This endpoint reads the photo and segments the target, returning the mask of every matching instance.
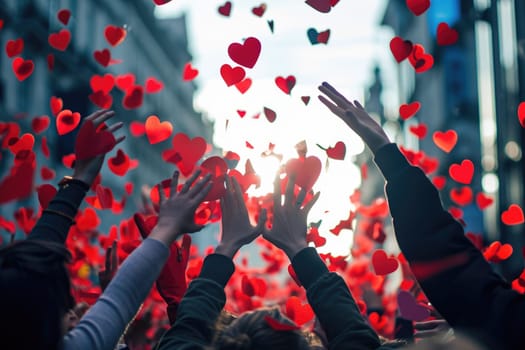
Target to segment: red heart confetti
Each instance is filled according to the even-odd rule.
[[[172,140],[173,149],[164,151],[162,155],[163,159],[169,162],[175,163],[184,176],[188,176],[192,172],[197,161],[205,154],[207,146],[205,139],[201,137],[197,137],[190,139],[185,133],[177,133]]]
[[[420,110],[421,106],[420,102],[415,101],[409,104],[404,104],[399,107],[399,112],[401,119],[406,120],[412,117],[413,116]]]
[[[245,75],[246,74],[244,69],[243,68],[238,66],[233,68],[229,65],[227,64],[223,64],[220,69],[220,73],[227,86],[231,86],[236,84],[240,82],[244,79]]]
[[[145,87],[146,93],[150,93],[151,94],[160,92],[164,87],[163,83],[155,78],[153,77],[148,77],[145,83]]]
[[[410,126],[409,129],[410,132],[420,139],[426,138],[425,137],[427,133],[427,127],[424,123],[420,123],[422,124]]]
[[[430,0],[406,0],[406,4],[408,8],[414,15],[419,16],[425,12],[427,11],[431,4],[430,5]]]
[[[125,74],[119,75],[115,77],[115,83],[120,90],[126,91],[135,85],[135,75],[131,73],[129,73]]]
[[[106,153],[112,150],[116,144],[116,140],[113,134],[105,130],[101,130],[97,131],[92,121],[90,120],[84,122],[78,133],[75,145],[75,155],[77,160],[83,160],[92,158]]]
[[[481,211],[492,205],[494,201],[493,198],[489,197],[482,193],[478,193],[476,196],[476,203]]]
[[[471,203],[473,199],[473,192],[471,188],[467,186],[464,186],[460,188],[455,188],[451,189],[450,193],[450,197],[452,201],[456,204],[460,206],[465,206]]]
[[[301,326],[313,319],[314,313],[312,309],[308,303],[303,304],[299,298],[295,296],[291,296],[286,302],[285,313],[287,317],[288,317],[297,324]]]
[[[67,27],[71,14],[70,10],[66,9],[62,9],[57,12],[57,17],[60,22]]]
[[[56,121],[56,127],[59,135],[64,135],[72,131],[79,125],[81,118],[80,113],[76,112],[73,113],[70,109],[65,109],[60,112],[57,116]]]
[[[39,117],[35,117],[31,122],[31,126],[36,135],[46,131],[50,123],[50,120],[48,116],[41,116]]]
[[[168,121],[160,122],[159,117],[152,115],[147,118],[145,125],[145,129],[146,135],[150,144],[154,144],[159,143],[164,141],[170,137],[173,130],[172,124]]]
[[[458,40],[459,36],[457,30],[450,28],[448,24],[444,22],[442,22],[438,25],[437,32],[437,41],[438,45],[443,46],[451,45],[455,44]]]
[[[212,175],[211,180],[212,185],[211,189],[205,197],[204,201],[213,201],[222,198],[226,191],[224,184],[225,180],[225,175],[228,170],[228,166],[224,159],[220,157],[216,156],[212,156],[204,161],[201,165],[201,169],[203,169],[203,176],[209,173]]]
[[[106,187],[104,187],[101,185],[97,185],[96,188],[96,197],[100,206],[101,209],[108,209],[112,208],[114,199],[113,194],[110,188]]]
[[[263,3],[257,7],[252,8],[252,13],[257,16],[260,17],[262,17],[264,14],[266,10],[267,6],[265,3]]]
[[[51,71],[55,68],[54,67],[55,58],[53,54],[48,54],[47,57],[47,62],[48,70]]]
[[[130,109],[134,109],[139,107],[142,105],[143,101],[144,92],[142,86],[138,85],[135,85],[127,90],[122,103],[124,108],[130,110]]]
[[[238,115],[242,118],[246,115],[246,111],[241,110],[237,110]]]
[[[390,40],[390,48],[395,60],[399,63],[409,57],[413,50],[413,43],[400,37],[397,36]]]
[[[328,29],[324,31],[318,33],[317,38],[317,42],[320,43],[327,44],[330,36],[330,29]]]
[[[423,46],[419,44],[415,44],[412,52],[408,57],[411,64],[415,69],[416,73],[422,73],[432,68],[434,63],[434,59],[432,55],[425,52],[425,50]]]
[[[459,164],[452,164],[449,168],[449,174],[454,181],[464,184],[470,184],[472,180],[474,173],[474,167],[473,163],[469,159],[465,159]]]
[[[153,0],[155,4],[159,6],[162,5],[163,5],[170,2],[172,0]]]
[[[10,143],[9,150],[15,155],[22,151],[31,151],[33,148],[35,142],[35,138],[32,134],[28,133],[24,134],[18,138],[11,138]],[[17,141],[12,141],[15,140]]]
[[[332,6],[330,0],[306,0],[305,3],[321,13],[326,13],[330,12]]]
[[[128,171],[132,167],[132,163],[129,156],[122,150],[118,148],[117,153],[114,157],[110,157],[108,160],[108,167],[115,175],[120,176],[125,176]]]
[[[261,45],[260,41],[256,38],[252,37],[248,37],[243,44],[235,43],[230,44],[228,48],[228,54],[231,59],[238,64],[245,67],[250,68],[254,67],[259,57],[261,50]]]
[[[132,121],[130,124],[130,133],[135,137],[139,137],[145,134],[145,124],[137,121]]]
[[[276,116],[277,116],[275,112],[271,109],[266,107],[265,106],[263,110],[265,115],[265,116],[270,123],[272,123],[276,120]]]
[[[372,256],[372,264],[374,271],[376,275],[386,275],[391,273],[397,270],[399,264],[397,260],[392,257],[388,257],[385,251],[381,249],[377,249]]]
[[[0,204],[2,204],[16,200],[25,198],[32,194],[33,188],[34,168],[32,164],[27,162],[25,162],[18,166],[12,168],[10,174],[3,178],[0,182]]]
[[[43,166],[41,169],[41,177],[44,181],[48,181],[54,179],[56,175],[55,171],[47,167]]]
[[[63,101],[62,99],[58,97],[52,96],[50,99],[50,108],[53,115],[56,116],[63,108]]]
[[[252,81],[250,78],[245,78],[245,79],[235,84],[235,87],[243,94],[251,87]]]
[[[218,8],[219,15],[220,14],[226,17],[230,16],[232,5],[233,4],[229,1],[228,1],[223,5]]]
[[[48,41],[49,45],[57,50],[61,51],[65,51],[69,45],[69,44],[71,40],[71,34],[69,30],[67,29],[63,29],[56,33],[51,33],[48,37]]]
[[[438,131],[434,132],[433,136],[433,140],[437,147],[444,151],[444,152],[449,153],[455,146],[457,142],[458,137],[457,133],[453,130],[449,130],[445,132]]]
[[[445,186],[446,184],[446,178],[443,176],[435,176],[432,180],[432,182],[434,185],[438,190],[442,190]]]
[[[518,112],[517,110],[518,116],[518,118],[520,123],[522,127],[525,127],[525,102],[521,102],[518,107]]]
[[[16,77],[19,81],[23,81],[29,77],[32,73],[34,69],[34,64],[32,60],[25,60],[21,57],[17,57],[13,60],[12,67]]]
[[[310,100],[310,96],[302,96],[301,99],[305,105],[309,105],[308,104]]]
[[[501,219],[503,223],[510,226],[511,225],[518,225],[524,223],[525,221],[523,212],[520,206],[516,204],[511,204],[508,209],[501,214]]]
[[[326,151],[328,157],[333,159],[340,160],[344,160],[346,152],[346,147],[343,141],[338,141],[335,145],[334,147],[329,147]]]
[[[88,96],[91,102],[100,108],[104,109],[108,109],[112,107],[113,100],[112,96],[109,94],[99,90],[99,91],[94,92]]]
[[[48,206],[50,202],[55,196],[57,192],[57,189],[53,186],[49,184],[44,184],[37,187],[37,193],[39,202],[42,209],[46,209]]]
[[[41,141],[41,148],[43,155],[47,158],[49,158],[50,155],[50,151],[47,142],[47,138],[44,136]]]
[[[306,157],[308,158],[290,159],[286,164],[286,173],[290,176],[295,175],[295,184],[308,191],[312,188],[320,174],[322,166],[320,161],[317,157],[313,156]]]
[[[296,83],[296,81],[295,77],[290,75],[291,76],[286,77],[286,78],[279,76],[275,78],[275,82],[278,87],[286,94],[291,94],[291,90],[292,90]]]
[[[111,58],[111,54],[109,50],[108,49],[104,49],[102,50],[98,50],[94,51],[94,57],[97,62],[104,67],[106,67],[110,64]]]
[[[114,47],[119,45],[120,44],[125,40],[127,33],[127,31],[123,28],[117,26],[111,25],[109,25],[105,28],[104,33],[105,37],[109,44]]]
[[[183,71],[183,80],[186,81],[190,81],[194,79],[198,76],[199,71],[193,67],[191,63],[189,62],[185,64]]]
[[[6,44],[6,53],[9,58],[11,58],[19,55],[22,53],[24,46],[24,42],[22,38],[19,38],[15,40],[8,40]]]
[[[90,84],[91,88],[94,92],[99,91],[101,91],[107,94],[108,93],[112,90],[115,84],[115,80],[112,74],[107,73],[103,76],[99,75],[93,75],[90,80]]]

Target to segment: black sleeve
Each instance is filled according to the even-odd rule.
[[[219,315],[225,304],[226,299],[224,288],[234,271],[234,265],[231,259],[225,256],[218,254],[212,254],[206,257],[200,274],[198,278],[191,282],[178,308],[176,320],[174,324],[163,336],[157,348],[158,350],[179,349],[201,349],[211,343],[214,332],[214,325]]]
[[[430,301],[451,326],[470,333],[474,333],[482,338],[497,342],[500,349],[510,349],[521,348],[525,342],[525,297],[511,289],[510,285],[494,272],[479,250],[466,238],[462,227],[443,207],[437,190],[420,168],[410,166],[395,144],[390,144],[381,148],[376,154],[375,160],[387,181],[386,191],[397,240],[402,251]]]
[[[314,248],[305,248],[293,257],[292,262],[293,267],[300,281],[307,290],[307,295],[309,302],[326,333],[329,344],[329,349],[342,349],[369,350],[379,348],[380,343],[377,335],[364,319],[359,310],[343,279],[335,273],[330,273]]]
[[[78,180],[72,180],[58,191],[56,195],[50,203],[46,210],[43,211],[42,215],[29,235],[27,239],[35,239],[51,241],[57,243],[64,244],[67,238],[67,235],[75,217],[79,207],[86,194],[89,189],[88,185]]]

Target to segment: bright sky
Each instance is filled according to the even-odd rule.
[[[258,193],[269,192],[278,164],[262,160],[260,153],[267,149],[269,142],[276,144],[276,153],[284,153],[284,160],[297,157],[294,146],[298,141],[307,140],[308,154],[318,156],[323,164],[323,171],[313,190],[321,191],[321,197],[310,215],[310,221],[324,220],[319,232],[330,239],[325,250],[347,255],[350,231],[336,237],[327,232],[341,220],[346,218],[350,209],[348,197],[360,183],[359,171],[352,161],[352,156],[363,152],[363,145],[359,138],[325,108],[317,99],[317,86],[323,81],[329,81],[347,96],[363,101],[366,89],[373,79],[373,68],[377,63],[382,67],[385,87],[384,100],[387,106],[396,106],[394,66],[388,44],[393,35],[390,30],[379,26],[387,0],[341,0],[328,14],[320,13],[301,1],[266,0],[267,8],[263,18],[252,15],[251,8],[261,5],[260,1],[234,0],[230,17],[224,17],[216,10],[226,1],[208,0],[176,0],[157,8],[157,17],[179,16],[182,12],[187,14],[190,48],[194,58],[191,64],[200,71],[196,81],[198,88],[194,106],[215,121],[215,143],[225,151],[231,150],[242,155],[240,170],[244,171],[244,160],[250,157],[256,171],[262,178],[263,184]],[[237,66],[227,55],[227,47],[234,42],[241,43],[246,37],[257,37],[262,45],[261,55],[254,68],[245,70],[254,83],[243,96],[234,86],[228,88],[218,72],[224,63]],[[347,149],[345,161],[331,160],[326,168],[326,153],[315,145],[332,146],[338,141],[344,141]],[[309,28],[315,28],[318,32],[331,29],[328,44],[311,45],[306,34]],[[283,93],[274,82],[275,77],[294,75],[297,81],[290,96]],[[276,122],[269,123],[262,112],[264,106],[277,112]],[[305,107],[300,96],[311,96],[310,103]],[[274,34],[269,29],[267,20],[274,20]],[[236,110],[246,111],[246,116],[241,119]],[[246,148],[245,141],[251,142],[255,149]],[[251,118],[258,113],[262,114],[259,119]]]

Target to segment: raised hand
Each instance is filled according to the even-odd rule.
[[[169,246],[178,237],[184,233],[192,233],[201,230],[204,226],[195,224],[194,219],[195,211],[210,190],[211,186],[209,174],[195,182],[202,171],[198,170],[188,179],[179,192],[177,191],[179,171],[175,172],[171,180],[170,193],[169,198],[165,198],[164,192],[161,185],[158,186],[160,202],[158,220],[157,224],[148,237],[159,240]]]
[[[265,230],[263,237],[282,250],[286,253],[290,260],[300,251],[309,246],[306,240],[307,228],[307,217],[309,212],[319,197],[320,193],[316,193],[312,199],[303,206],[303,202],[306,192],[303,188],[295,198],[294,193],[295,178],[291,177],[288,180],[285,196],[284,204],[281,203],[281,188],[279,175],[274,181],[273,206],[273,222],[271,230]]]
[[[318,88],[326,97],[322,95],[318,96],[321,102],[327,106],[332,112],[340,118],[353,130],[360,136],[374,154],[380,148],[390,142],[387,135],[379,124],[368,114],[356,99],[353,103],[349,101],[340,93],[336,89],[326,82],[323,82]]]
[[[99,173],[104,161],[105,153],[98,155],[83,159],[78,159],[79,157],[75,160],[73,178],[82,181],[90,186],[98,174]],[[94,128],[97,129],[102,124],[114,117],[115,113],[109,110],[99,110],[85,118],[79,134],[82,132],[82,128],[85,128],[87,123],[93,123]],[[112,134],[123,126],[123,122],[119,122],[103,130],[112,133]],[[125,139],[125,135],[115,139],[115,142],[112,148],[117,144],[121,142]],[[76,149],[80,147],[89,147],[89,145],[79,145],[79,143],[83,141],[77,138]]]
[[[109,284],[116,273],[118,268],[117,244],[117,242],[113,240],[112,246],[108,247],[106,251],[105,264],[105,269],[98,272],[99,281],[103,292]]]
[[[254,226],[251,224],[246,206],[244,202],[243,193],[238,182],[233,178],[226,176],[226,193],[221,199],[222,221],[222,231],[221,240],[214,253],[225,255],[232,258],[241,247],[251,242],[263,232],[267,216],[265,210],[261,211],[257,224]]]

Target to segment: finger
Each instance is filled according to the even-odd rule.
[[[117,244],[117,243],[116,239],[113,243],[111,251],[111,269],[113,272],[117,270],[118,266]]]
[[[279,175],[278,173],[274,180],[273,202],[274,206],[274,211],[277,210],[278,207],[281,206],[281,180]]]
[[[294,191],[295,179],[296,177],[294,173],[293,175],[289,176],[287,186],[285,192],[285,196],[284,205],[287,206],[293,206],[294,204]]]
[[[200,168],[199,170],[195,171],[192,176],[188,179],[186,181],[180,192],[181,194],[184,193],[188,192],[188,191],[197,177],[200,175],[201,171]]]
[[[211,189],[213,185],[211,182],[208,182],[204,188],[196,194],[193,198],[194,201],[196,201],[197,205],[201,203],[205,198]]]
[[[115,142],[115,146],[116,145],[122,142],[126,137],[127,136],[122,136],[118,138],[117,138]]]
[[[106,109],[101,109],[103,110],[98,110],[85,118],[85,120],[93,120],[97,118],[104,113],[108,112],[110,110]]]
[[[311,200],[304,206],[303,210],[306,215],[308,215],[309,212],[318,199],[320,195],[320,192],[317,192]]]
[[[338,116],[342,117],[345,115],[344,110],[333,103],[320,94],[318,97],[320,101],[330,109],[330,111]]]
[[[93,119],[93,120],[95,127],[97,127],[101,124],[105,122],[111,118],[115,115],[115,112],[110,110],[109,110],[107,111],[106,111],[97,117]]]
[[[179,172],[178,171],[174,171],[171,181],[170,188],[170,197],[172,197],[176,194],[178,185]]]
[[[327,82],[323,82],[322,85],[330,94],[330,95],[334,97],[332,99],[339,105],[345,106],[348,105],[352,105],[352,103],[343,95]]]
[[[248,214],[244,199],[243,193],[240,186],[238,182],[235,178],[232,178],[231,181],[235,190],[234,195],[236,205],[236,209],[241,212],[246,215]]]
[[[162,184],[160,182],[157,186],[158,191],[159,195],[159,205],[165,202],[165,198],[166,200],[165,195]]]
[[[302,188],[297,197],[296,201],[296,205],[299,209],[301,207],[306,196],[306,190],[303,188]]]
[[[192,197],[193,197],[197,194],[209,183],[212,183],[210,182],[211,178],[211,174],[208,174],[205,176],[196,183],[189,191],[189,195]]]
[[[354,103],[356,107],[362,110],[364,110],[364,107],[362,106],[358,100],[354,100]]]
[[[262,233],[264,231],[267,218],[267,211],[266,209],[262,209],[259,214],[259,216],[257,224],[255,228],[254,227],[254,232],[256,232],[258,234]]]
[[[114,132],[120,129],[125,124],[122,122],[118,122],[111,126],[106,129],[106,131],[114,133],[112,132]]]
[[[105,262],[105,271],[108,272],[111,270],[111,255],[112,247],[108,247],[106,251]]]

